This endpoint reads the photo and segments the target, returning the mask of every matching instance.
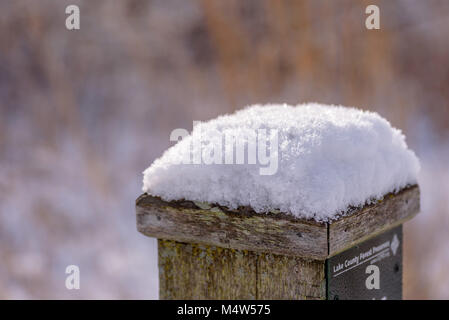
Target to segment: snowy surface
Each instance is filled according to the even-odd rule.
[[[314,104],[305,104],[294,107],[286,105],[255,105],[230,115],[225,115],[195,126],[192,133],[169,149],[144,172],[143,191],[167,200],[183,199],[214,203],[234,208],[248,205],[258,212],[278,210],[303,218],[312,218],[318,221],[327,221],[345,212],[349,206],[361,206],[390,192],[397,191],[410,184],[414,184],[420,167],[419,162],[413,151],[407,148],[404,135],[378,114],[345,107]],[[180,159],[196,152],[195,148],[198,144],[192,141],[200,129],[203,143],[220,144],[220,136],[231,132],[238,138],[248,142],[249,133],[262,129],[278,133],[278,145],[266,143],[268,152],[278,155],[278,168],[274,175],[260,175],[260,164],[182,164]],[[229,151],[223,147],[222,158]]]

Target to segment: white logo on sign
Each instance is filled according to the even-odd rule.
[[[65,273],[70,275],[66,277],[65,285],[68,290],[76,289],[80,289],[80,270],[78,266],[74,265],[70,265],[66,267]]]
[[[399,247],[400,243],[396,234],[395,234],[391,243],[391,246],[390,247],[393,253],[393,255],[396,255],[397,250]]]
[[[366,274],[370,274],[367,278],[365,282],[366,288],[369,290],[376,289],[380,289],[380,272],[379,268],[375,265],[368,265],[365,271]]]

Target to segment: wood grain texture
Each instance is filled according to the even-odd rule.
[[[257,259],[255,253],[245,250],[226,249],[214,246],[182,243],[168,240],[158,240],[158,252],[160,299],[256,299]]]
[[[253,252],[245,250],[226,249],[214,246],[182,243],[169,240],[158,240],[160,283],[160,299],[325,299],[325,281],[324,262],[308,260],[300,258]]]
[[[328,251],[327,236],[327,224],[297,219],[292,216],[283,214],[258,214],[248,209],[237,212],[228,211],[223,208],[208,210],[201,209],[192,202],[186,201],[166,202],[158,198],[143,194],[136,202],[137,220],[137,227],[139,231],[148,236],[182,242],[212,245],[224,248],[230,248],[286,255],[302,256],[307,258],[324,260],[327,256]]]
[[[257,299],[286,299],[293,300],[326,299],[325,262],[318,260],[309,260],[298,257],[288,256],[283,256],[266,253],[260,253],[258,256]]]
[[[414,185],[395,194],[387,194],[382,201],[378,201],[376,204],[365,207],[348,216],[340,218],[329,225],[329,256],[332,256],[365,240],[401,224],[415,216],[420,211],[420,193],[418,185]]]

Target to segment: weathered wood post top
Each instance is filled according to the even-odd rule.
[[[144,194],[136,200],[138,230],[148,236],[158,238],[160,285],[160,298],[165,299],[324,299],[365,298],[359,291],[366,287],[365,268],[362,269],[363,279],[357,279],[358,275],[343,279],[345,275],[354,273],[362,261],[355,261],[365,256],[365,267],[377,258],[377,265],[383,263],[392,270],[383,270],[385,290],[366,291],[374,297],[382,298],[389,293],[391,298],[402,298],[402,234],[400,226],[419,212],[419,188],[415,184],[396,194],[387,194],[382,201],[357,210],[332,222],[323,223],[301,219],[282,213],[259,214],[246,207],[233,211],[221,206],[187,201],[176,201],[166,202],[157,197]],[[347,256],[346,252],[377,238],[377,242],[369,244],[365,252],[357,252],[346,259],[338,259],[339,255]],[[388,239],[390,230],[396,231]],[[387,232],[387,237],[381,237]]]

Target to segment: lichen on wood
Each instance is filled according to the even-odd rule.
[[[327,224],[316,222],[312,220],[301,220],[285,214],[258,214],[250,210],[238,212],[229,211],[225,209],[215,210],[206,210],[196,206],[193,202],[166,202],[156,197],[144,195],[137,200],[137,226],[139,231],[146,235],[162,239],[168,239],[183,242],[205,244],[237,249],[288,255],[300,255],[324,260],[327,255]]]

